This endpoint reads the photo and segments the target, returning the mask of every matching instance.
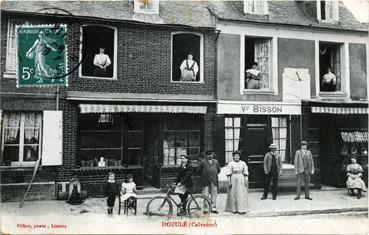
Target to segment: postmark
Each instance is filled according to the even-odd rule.
[[[36,86],[66,86],[68,77],[67,75],[67,50],[65,36],[67,29],[67,25],[59,25],[56,27],[53,25],[30,25],[26,26],[16,27],[17,45],[18,52],[17,67],[17,87]]]

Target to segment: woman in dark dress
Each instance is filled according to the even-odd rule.
[[[187,199],[189,193],[188,190],[192,188],[193,184],[192,176],[193,172],[193,169],[189,162],[189,157],[186,155],[181,155],[181,167],[178,174],[177,178],[176,183],[175,193],[178,193],[181,200],[181,211],[178,215],[185,215],[185,211]]]
[[[107,207],[108,215],[113,215],[113,209],[116,197],[119,193],[119,187],[117,183],[115,181],[115,176],[113,172],[109,172],[109,176],[108,181],[105,185],[104,191],[107,202]]]

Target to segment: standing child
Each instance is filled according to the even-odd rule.
[[[113,172],[109,172],[108,182],[105,184],[105,188],[104,191],[107,202],[107,208],[108,206],[107,212],[108,210],[108,215],[113,215],[113,209],[116,197],[118,195],[119,191],[118,185],[116,184],[115,179],[115,175]]]
[[[133,181],[133,176],[130,174],[129,173],[126,177],[126,178],[125,182],[122,183],[121,192],[121,201],[130,200],[127,205],[131,205],[133,200],[132,201],[132,197],[135,198],[137,197],[136,192],[137,194],[136,185]]]

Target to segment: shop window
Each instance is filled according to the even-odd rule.
[[[336,0],[325,0],[327,1],[322,0],[318,0],[317,3],[318,18],[319,20],[328,21],[337,21],[338,19],[338,1]]]
[[[283,162],[287,161],[286,157],[286,153],[288,148],[287,144],[287,118],[285,117],[272,117],[271,120],[272,133],[273,141],[278,147],[278,151],[280,155]]]
[[[137,165],[142,165],[142,140],[143,132],[141,128],[133,128],[138,125],[131,125],[131,123],[140,121],[134,121],[133,118],[124,116],[120,114],[91,114],[89,115],[81,115],[79,120],[80,126],[80,155],[79,153],[80,164],[82,167],[103,166]],[[102,164],[98,162],[103,162]]]
[[[202,47],[203,36],[199,34],[189,33],[174,33],[172,36],[172,81],[177,82],[203,82],[203,45]]]
[[[230,162],[233,158],[232,153],[237,150],[239,150],[239,145],[241,140],[240,136],[241,130],[241,117],[226,117],[225,120],[225,145],[226,159],[226,163]]]
[[[341,77],[342,73],[341,68],[341,45],[333,43],[319,43],[319,57],[320,79],[320,91],[327,92],[332,92],[341,91]]]
[[[6,64],[4,77],[8,77],[13,75],[14,79],[15,78],[16,68],[17,50],[16,35],[16,26],[27,25],[28,25],[28,22],[19,20],[9,20],[8,23],[7,39],[6,58]]]
[[[242,86],[247,90],[260,90],[267,91],[272,89],[271,74],[271,39],[267,38],[263,38],[245,37],[245,80]]]
[[[244,13],[253,14],[268,14],[268,1],[266,0],[244,0]]]
[[[159,14],[159,0],[135,0],[134,3],[134,10],[135,12],[144,13],[155,14]]]
[[[164,152],[163,157],[163,165],[181,165],[180,156],[183,155],[188,155],[192,159],[198,159],[200,152],[200,130],[169,130],[164,127],[163,151]]]
[[[81,63],[80,75],[84,77],[109,78],[116,78],[116,38],[116,29],[108,27],[100,26],[82,26],[82,46]]]
[[[26,165],[30,163],[34,163],[40,156],[41,131],[42,115],[41,113],[4,113],[3,118],[4,133],[3,134],[3,145],[1,164],[4,165]]]

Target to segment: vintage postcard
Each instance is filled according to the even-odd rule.
[[[369,2],[365,0],[191,0],[37,1],[3,0],[1,4],[0,145],[0,187],[1,197],[0,230],[4,234],[368,234],[368,136]]]

